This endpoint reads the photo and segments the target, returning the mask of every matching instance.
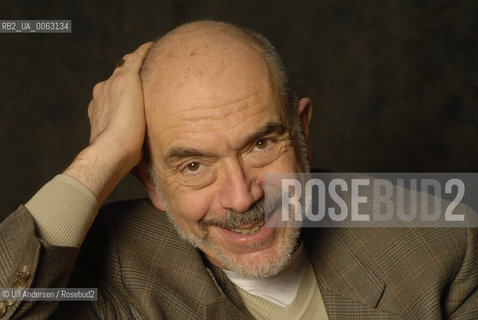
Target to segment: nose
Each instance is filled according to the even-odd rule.
[[[251,173],[246,171],[238,160],[234,159],[225,163],[222,172],[219,194],[219,203],[222,208],[232,210],[238,212],[245,212],[256,202],[263,197],[264,193],[260,180]]]

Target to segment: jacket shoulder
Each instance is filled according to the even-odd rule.
[[[104,261],[99,268],[106,270],[113,270],[116,275],[112,281],[117,286],[121,286],[131,303],[148,318],[157,318],[162,316],[181,318],[182,311],[191,314],[199,314],[204,312],[204,305],[218,298],[218,291],[205,266],[200,251],[181,238],[173,225],[169,220],[166,213],[155,208],[150,201],[141,199],[113,202],[105,204],[101,209],[93,227],[88,252],[96,252],[95,256]],[[105,269],[105,265],[114,265],[114,267]]]

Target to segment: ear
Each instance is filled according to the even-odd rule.
[[[149,165],[148,161],[143,158],[139,164],[133,169],[131,173],[142,183],[145,188],[148,195],[154,206],[161,211],[165,211],[165,206],[161,196],[159,192],[152,181],[149,169]]]
[[[310,162],[311,158],[311,154],[310,131],[310,124],[312,113],[312,102],[310,98],[306,97],[300,99],[297,105],[297,109],[298,113],[304,132],[304,136],[308,151],[308,159]]]

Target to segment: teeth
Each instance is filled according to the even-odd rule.
[[[252,234],[256,232],[263,226],[265,222],[264,219],[261,219],[254,225],[251,228],[247,229],[241,229],[239,228],[235,229],[231,229],[231,231],[245,235],[247,235]]]

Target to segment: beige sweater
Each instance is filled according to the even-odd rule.
[[[282,307],[269,301],[249,293],[240,288],[238,290],[246,307],[256,319],[265,320],[277,320],[302,319],[307,320],[311,319],[318,320],[326,320],[328,319],[324,303],[323,302],[313,269],[308,260],[306,267],[297,295],[292,303],[287,306]]]

